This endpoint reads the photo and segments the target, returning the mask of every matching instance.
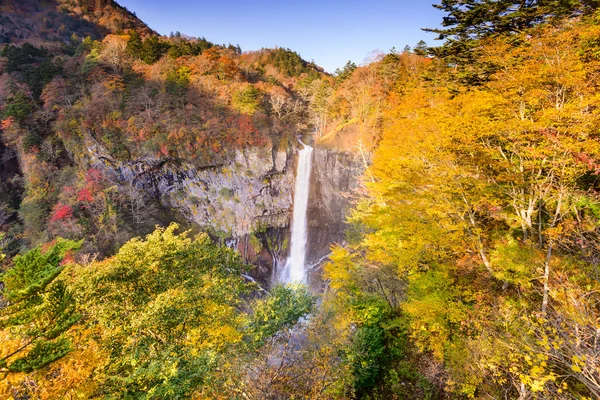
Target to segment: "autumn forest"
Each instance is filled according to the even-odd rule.
[[[445,15],[439,28],[423,27],[437,41],[386,51],[359,65],[351,61],[331,74],[291,49],[280,47],[250,50],[176,32],[162,36],[114,0],[3,0],[0,11],[0,399],[42,399],[596,399],[600,398],[600,0],[442,0],[432,5]],[[288,268],[300,268],[301,279],[290,279]]]

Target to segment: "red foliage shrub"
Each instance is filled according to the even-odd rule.
[[[75,260],[74,256],[74,252],[71,250],[69,250],[65,255],[60,263],[61,266],[73,263]]]
[[[98,183],[102,181],[104,177],[102,172],[99,170],[95,168],[91,168],[87,170],[86,181],[89,183]]]
[[[94,200],[93,196],[91,192],[88,188],[82,188],[78,193],[77,197],[77,201],[80,201],[91,202]]]
[[[9,129],[14,123],[14,118],[12,117],[8,117],[10,118],[4,119],[1,122],[1,129],[4,130]]]
[[[70,206],[59,203],[56,207],[50,221],[58,221],[73,217],[73,211],[71,207]]]

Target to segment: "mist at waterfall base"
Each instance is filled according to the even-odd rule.
[[[303,149],[299,150],[299,155],[294,194],[292,227],[291,232],[291,247],[290,254],[283,269],[278,277],[280,282],[287,283],[306,283],[307,279],[306,262],[305,264],[307,241],[307,217],[308,201],[310,189],[310,178],[312,162],[311,163],[313,148],[305,144]]]

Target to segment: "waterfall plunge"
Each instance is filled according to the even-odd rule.
[[[306,283],[306,273],[305,266],[307,235],[307,212],[310,187],[311,161],[313,148],[304,144],[304,148],[299,151],[299,158],[296,176],[293,209],[293,217],[291,235],[291,248],[290,255],[280,277],[280,281],[287,283],[298,282]]]

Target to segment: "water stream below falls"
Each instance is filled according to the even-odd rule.
[[[305,144],[303,149],[299,150],[299,156],[294,193],[293,212],[293,217],[291,229],[291,247],[290,254],[282,271],[279,277],[279,282],[290,283],[294,282],[307,283],[306,258],[307,236],[307,217],[308,201],[310,189],[310,179],[312,163],[312,156],[313,148]]]

